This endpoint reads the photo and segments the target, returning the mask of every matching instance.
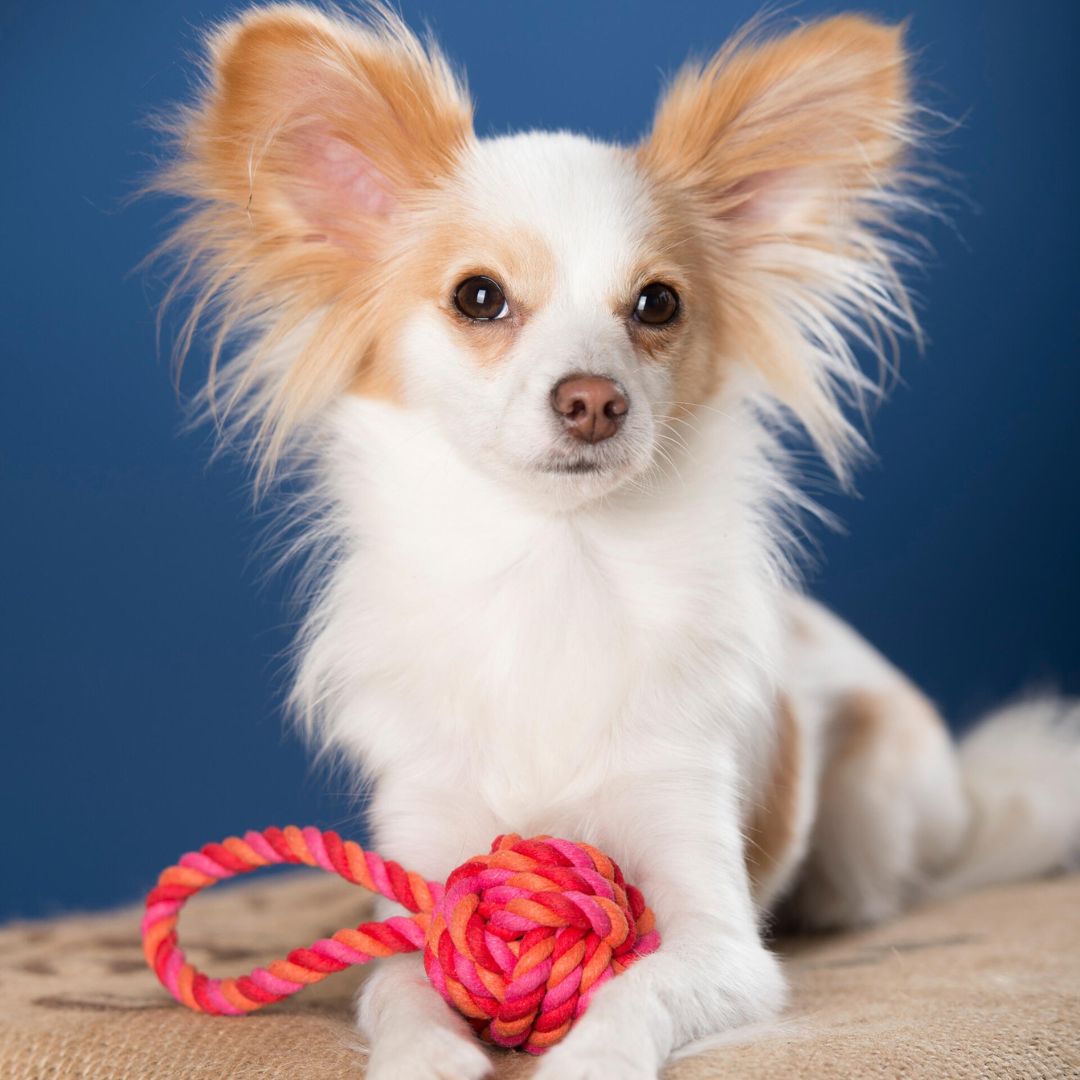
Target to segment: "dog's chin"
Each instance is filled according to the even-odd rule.
[[[519,476],[534,494],[555,509],[570,509],[612,494],[633,479],[642,469],[644,463],[638,460],[639,456],[628,449],[605,448],[586,448],[577,452],[555,452],[532,462],[519,470]]]

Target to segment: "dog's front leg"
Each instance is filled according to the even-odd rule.
[[[420,955],[409,955],[383,959],[366,983],[359,1002],[358,1022],[371,1047],[366,1076],[370,1080],[477,1080],[490,1074],[491,1062],[473,1031],[460,1015],[452,1010],[428,982]]]
[[[428,981],[420,954],[380,959],[361,990],[357,1013],[358,1025],[370,1047],[366,1080],[478,1080],[491,1074],[491,1061],[465,1019],[448,1005]],[[450,871],[473,853],[485,851],[499,830],[489,813],[456,790],[441,790],[435,783],[407,780],[397,784],[385,780],[377,790],[370,812],[375,847],[433,880],[444,880]],[[377,903],[376,919],[402,914],[402,909],[388,900]]]
[[[592,814],[600,814],[595,843],[621,862],[628,880],[638,885],[655,912],[663,941],[658,952],[643,958],[597,992],[588,1009],[564,1041],[545,1055],[534,1080],[653,1080],[672,1051],[690,1040],[774,1016],[783,1005],[784,984],[777,960],[761,943],[743,860],[742,844],[734,798],[716,790],[717,777],[680,775],[623,781],[624,792],[591,805]]]

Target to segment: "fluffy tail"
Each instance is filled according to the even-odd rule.
[[[962,857],[936,884],[935,892],[951,894],[992,884],[1035,877],[1080,865],[1080,700],[1038,699],[1003,708],[978,725],[959,744],[959,761],[973,812],[971,832]]]

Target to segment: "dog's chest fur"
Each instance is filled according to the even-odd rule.
[[[394,769],[469,785],[503,822],[514,823],[561,802],[586,799],[614,777],[692,762],[739,741],[728,723],[752,698],[767,696],[766,680],[755,664],[774,634],[768,550],[743,510],[737,486],[715,468],[657,480],[646,498],[623,497],[599,507],[553,515],[513,501],[499,485],[463,467],[431,426],[359,401],[341,411],[333,497],[340,507],[344,553],[316,618],[320,631],[308,643],[301,670],[300,693],[325,705],[334,738],[380,774]]]

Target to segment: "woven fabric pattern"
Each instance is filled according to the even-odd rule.
[[[740,1044],[695,1048],[664,1071],[664,1080],[852,1080],[1074,1080],[1080,1072],[1080,875],[989,890],[932,905],[870,930],[779,944],[793,992],[791,1005],[781,1023]],[[0,927],[0,1075],[6,1080],[321,1080],[364,1076],[363,1044],[355,1029],[355,995],[368,967],[352,968],[245,1022],[195,1013],[172,1002],[141,957],[137,928],[141,912],[133,907],[99,915],[66,917]],[[370,895],[320,873],[286,872],[202,895],[184,914],[183,934],[188,954],[201,967],[223,971],[252,965],[284,952],[290,942],[329,936],[335,928],[370,917]],[[493,1049],[496,1080],[525,1080],[532,1074],[535,1057]]]

